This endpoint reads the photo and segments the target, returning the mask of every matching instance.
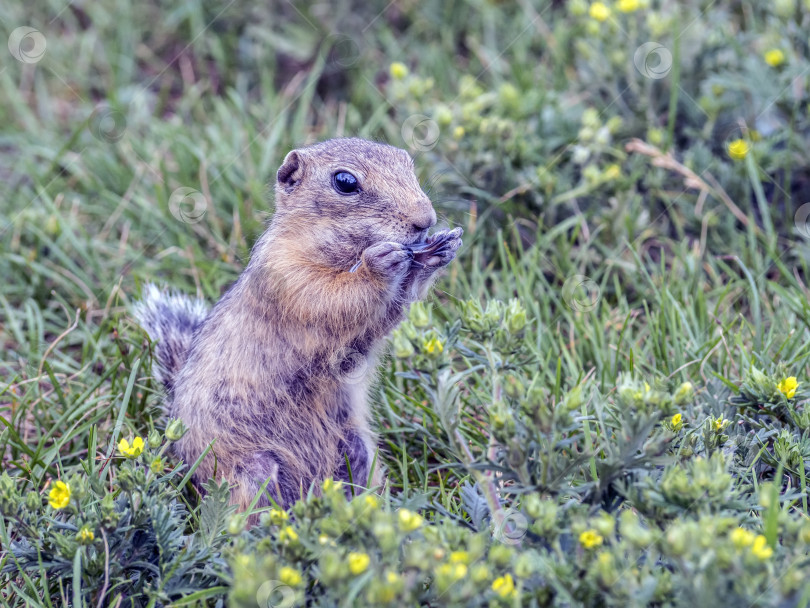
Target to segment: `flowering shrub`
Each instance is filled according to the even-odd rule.
[[[461,302],[455,322],[439,325],[431,308],[419,303],[391,339],[408,395],[429,399],[437,417],[428,432],[447,439],[432,446],[464,481],[459,509],[449,510],[419,494],[363,493],[349,502],[341,483],[328,480],[289,510],[264,509],[258,525],[246,528],[246,518],[228,506],[228,485],[209,484],[201,502],[187,494],[188,467],[167,464],[168,440],[159,432],[119,440],[114,457],[36,489],[5,474],[0,479],[0,501],[5,517],[3,544],[11,550],[2,572],[22,590],[34,591],[38,577],[54,582],[48,593],[95,603],[130,598],[137,604],[227,596],[234,606],[313,603],[326,606],[348,601],[370,605],[547,605],[571,601],[588,605],[621,605],[642,596],[645,602],[687,604],[700,598],[739,602],[766,594],[769,606],[792,600],[801,592],[810,536],[810,524],[794,509],[810,449],[794,418],[802,384],[778,366],[770,374],[753,367],[727,404],[700,398],[706,389],[627,374],[604,396],[586,378],[554,396],[530,376],[536,362],[526,339],[532,323],[519,299]],[[172,439],[182,437],[183,427],[170,423]],[[476,452],[476,436],[488,439]],[[757,470],[753,479],[741,471]]]
[[[189,592],[215,586],[226,571],[226,563],[220,552],[225,540],[221,530],[233,509],[227,504],[230,494],[227,485],[208,485],[209,493],[195,510],[195,535],[186,535],[184,530],[189,521],[186,498],[180,492],[187,479],[182,468],[166,466],[163,456],[168,446],[160,433],[152,432],[146,449],[143,437],[135,437],[131,445],[125,438],[117,445],[120,455],[101,465],[91,461],[67,481],[55,480],[41,490],[26,483],[18,484],[5,472],[0,479],[0,505],[3,515],[2,541],[8,552],[1,572],[20,598],[32,595],[47,598],[54,603],[113,605],[127,598],[139,605],[163,603],[186,596]],[[42,493],[47,495],[47,506],[43,506]]]

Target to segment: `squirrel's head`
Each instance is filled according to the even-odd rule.
[[[413,160],[406,151],[392,146],[356,138],[344,138],[331,140],[289,152],[277,173],[275,221],[303,234],[317,233],[318,241],[338,256],[342,247],[347,259],[375,242],[390,241],[409,244],[423,240],[429,228],[436,223],[436,215],[430,200],[422,190],[415,174]]]

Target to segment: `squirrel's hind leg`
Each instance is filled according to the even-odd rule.
[[[347,484],[346,490],[347,498],[351,499],[354,495],[361,494],[366,486],[373,487],[382,485],[384,478],[382,466],[360,434],[350,430],[345,439],[341,441],[339,450],[340,458],[334,478]]]
[[[281,508],[290,508],[299,497],[299,489],[288,480],[278,460],[269,452],[259,452],[247,458],[245,462],[236,466],[229,480],[231,484],[231,502],[239,506],[239,511],[245,512],[253,502],[258,492],[264,487],[262,494],[256,503],[255,507],[259,508],[271,506],[270,496]],[[250,525],[258,522],[258,516],[252,515],[249,519]]]

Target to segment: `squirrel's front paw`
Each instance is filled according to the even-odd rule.
[[[463,232],[461,228],[457,228],[452,230],[445,230],[439,231],[430,236],[423,251],[415,253],[414,261],[419,263],[419,267],[430,272],[432,272],[450,263],[455,257],[457,251],[462,244],[461,236]]]
[[[413,259],[413,253],[404,245],[394,242],[381,242],[367,248],[362,255],[363,263],[370,272],[392,283],[396,283],[400,281],[407,275]]]

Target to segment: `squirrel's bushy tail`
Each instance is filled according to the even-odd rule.
[[[171,391],[176,375],[184,364],[192,341],[193,334],[208,314],[208,307],[202,299],[161,290],[153,284],[146,284],[143,290],[142,299],[136,303],[133,309],[133,316],[156,344],[156,368],[154,372],[157,379],[163,384],[167,391]]]

